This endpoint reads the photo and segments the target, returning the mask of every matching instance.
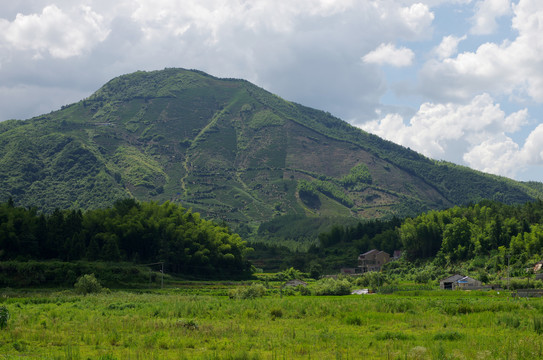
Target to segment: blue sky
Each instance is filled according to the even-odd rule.
[[[0,8],[0,120],[26,118],[48,112],[88,96],[113,77],[139,70],[154,70],[169,67],[196,68],[220,77],[233,77],[246,79],[286,99],[327,111],[363,129],[418,151],[432,158],[450,161],[484,171],[523,180],[543,181],[543,2],[536,0],[296,0],[82,0],[29,0],[9,2]]]

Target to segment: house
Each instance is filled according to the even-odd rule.
[[[460,274],[455,274],[444,279],[440,280],[440,288],[448,290],[461,289],[473,289],[482,287],[482,283],[479,281],[468,276],[458,275]]]
[[[373,249],[363,254],[360,254],[358,258],[358,267],[361,273],[364,273],[374,271],[380,271],[382,266],[390,261],[390,256],[388,253],[374,249]]]

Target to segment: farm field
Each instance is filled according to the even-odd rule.
[[[219,285],[214,293],[211,287],[201,295],[192,289],[188,294],[183,288],[152,292],[115,291],[91,295],[77,295],[70,290],[59,292],[48,291],[27,293],[17,290],[2,291],[1,304],[9,310],[10,316],[7,327],[0,329],[0,359],[383,359],[534,359],[543,357],[543,300],[539,298],[517,299],[503,292],[415,291],[391,294],[336,296],[281,296],[274,294],[254,299],[230,299]]]

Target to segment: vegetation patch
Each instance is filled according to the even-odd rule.
[[[433,337],[433,340],[438,341],[456,341],[461,340],[465,338],[465,335],[462,334],[456,331],[448,331],[444,332],[440,332],[436,333]]]
[[[83,295],[98,293],[102,292],[104,290],[101,284],[96,278],[94,274],[88,274],[80,277],[74,285],[76,293]]]
[[[270,110],[262,110],[262,111],[255,113],[252,117],[249,123],[249,127],[255,130],[257,130],[263,127],[272,126],[281,126],[285,124],[285,120],[280,117]]]

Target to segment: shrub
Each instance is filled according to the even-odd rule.
[[[229,292],[229,297],[232,299],[252,299],[262,297],[266,294],[266,288],[261,284],[252,283],[250,286],[233,289]]]
[[[281,318],[283,316],[283,312],[281,308],[273,308],[272,310],[271,308],[270,314],[272,318],[272,320],[275,320],[277,318]]]
[[[349,295],[351,292],[351,285],[349,281],[345,279],[341,280],[336,280],[331,278],[327,278],[321,280],[317,282],[315,289],[315,295]]]
[[[454,341],[463,339],[465,336],[462,334],[456,331],[449,331],[445,332],[440,332],[435,334],[433,338],[436,341],[445,340],[450,341]]]
[[[303,297],[304,296],[309,296],[311,295],[311,291],[306,286],[300,285],[297,288],[297,289]]]
[[[8,309],[4,306],[0,306],[0,329],[7,327],[8,319],[9,321],[10,315]]]
[[[96,278],[94,274],[87,274],[78,278],[78,279],[74,286],[75,290],[78,294],[82,294],[84,295],[92,293],[100,293],[103,289],[100,283]]]
[[[376,334],[375,337],[376,339],[381,341],[386,340],[408,340],[412,338],[413,337],[409,335],[402,332],[401,331],[397,332],[386,331],[386,332]]]
[[[363,323],[362,319],[360,316],[356,315],[349,315],[345,320],[346,324],[351,325],[361,326]]]
[[[189,330],[198,330],[199,328],[199,327],[196,321],[192,319],[187,319],[189,320],[183,319],[177,321],[177,326],[182,327]]]
[[[385,273],[379,272],[368,272],[358,277],[355,281],[355,285],[360,286],[368,287],[374,290],[383,286],[387,284],[389,281]]]

